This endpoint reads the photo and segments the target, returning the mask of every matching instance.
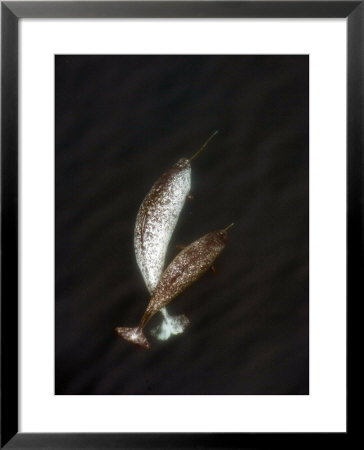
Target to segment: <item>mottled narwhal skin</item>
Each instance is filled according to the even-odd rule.
[[[145,198],[140,207],[137,216],[134,235],[134,245],[137,262],[142,274],[150,294],[153,293],[159,281],[163,271],[165,262],[165,258],[169,242],[177,223],[179,216],[191,187],[191,167],[188,159],[181,159],[159,178],[155,183]]]
[[[211,267],[218,256],[225,247],[227,239],[227,232],[224,230],[218,230],[207,234],[194,242],[182,250],[167,267],[150,301],[139,326],[144,327],[151,317],[199,278]]]
[[[114,330],[124,339],[149,350],[150,345],[143,333],[143,329],[153,315],[166,305],[205,273],[211,267],[218,256],[225,247],[227,240],[227,229],[223,229],[208,233],[185,248],[177,255],[165,270],[152,296],[145,312],[138,327],[131,328],[119,327]]]
[[[163,272],[168,245],[177,223],[179,216],[191,187],[191,171],[190,160],[182,158],[156,181],[140,206],[137,216],[134,235],[134,245],[137,262],[149,292],[152,296]],[[189,322],[186,316],[182,315],[175,317],[169,315],[165,307],[161,311],[163,318],[162,323],[152,331],[155,337],[165,340],[172,334],[178,334],[183,332]]]
[[[134,234],[134,245],[137,263],[140,269],[150,295],[152,295],[163,273],[168,246],[187,196],[191,188],[191,161],[200,153],[217,133],[216,130],[202,146],[190,159],[182,158],[159,178],[154,184],[140,206],[137,216]],[[178,334],[183,332],[189,322],[185,315],[173,317],[169,315],[166,308],[162,308],[161,312],[164,318],[161,324],[152,331],[153,335],[161,340],[165,340],[172,334]]]

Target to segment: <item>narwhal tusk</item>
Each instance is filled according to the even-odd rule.
[[[189,160],[190,161],[191,161],[196,157],[197,157],[200,152],[204,149],[213,138],[217,133],[218,135],[218,130],[216,130],[206,141],[200,148]]]
[[[236,224],[232,223],[222,231],[227,231],[228,230]]]

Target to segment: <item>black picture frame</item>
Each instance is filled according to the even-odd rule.
[[[347,300],[360,297],[363,268],[363,165],[364,51],[364,6],[362,1],[213,1],[167,2],[162,1],[114,2],[15,2],[1,2],[1,63],[2,67],[1,90],[1,239],[1,299],[1,448],[45,448],[60,449],[83,448],[91,449],[110,448],[251,448],[276,445],[285,446],[307,445],[309,439],[315,438],[315,443],[326,442],[328,435],[323,433],[140,433],[135,434],[123,433],[18,433],[18,177],[18,23],[21,18],[278,18],[347,18],[347,24],[347,262]],[[335,439],[345,445],[349,435],[349,426],[346,433],[335,433]]]

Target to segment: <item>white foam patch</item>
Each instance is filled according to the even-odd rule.
[[[158,326],[151,330],[151,334],[158,340],[164,341],[170,338],[171,336],[176,335],[183,333],[187,326],[188,326],[189,322],[188,318],[184,315],[176,316],[172,316],[168,314],[166,308],[163,308],[159,311],[162,313],[163,317],[162,323]]]

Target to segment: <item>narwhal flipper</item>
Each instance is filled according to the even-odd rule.
[[[141,347],[145,349],[150,349],[150,344],[145,336],[141,327],[132,327],[134,328],[126,327],[118,327],[114,329],[118,336],[122,337],[125,340]]]
[[[185,315],[173,316],[169,315],[165,307],[160,310],[163,316],[163,319],[160,325],[151,330],[151,334],[158,340],[166,340],[172,335],[177,335],[183,333],[185,329],[189,323],[189,319]]]

